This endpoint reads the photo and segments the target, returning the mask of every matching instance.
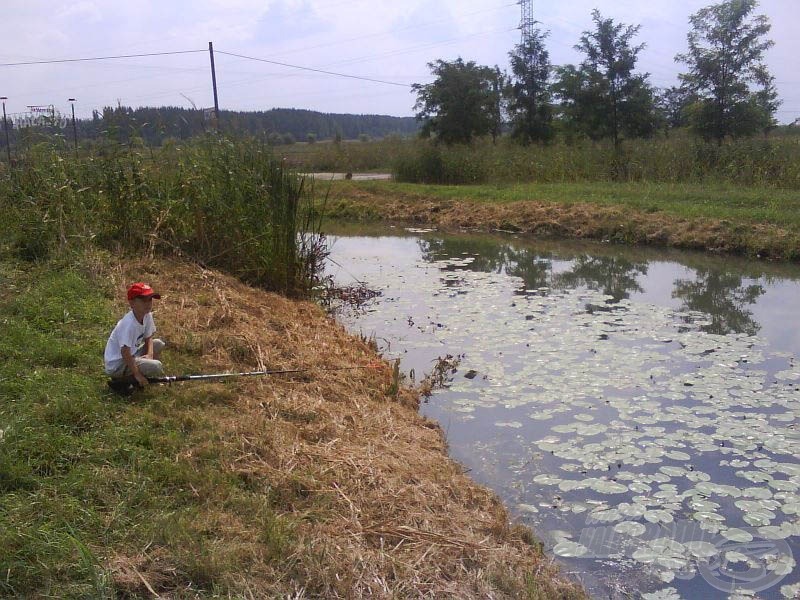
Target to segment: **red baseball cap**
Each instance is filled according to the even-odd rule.
[[[137,282],[130,286],[127,291],[127,296],[128,300],[132,300],[138,297],[150,297],[156,299],[160,299],[161,295],[154,292],[154,290],[147,283]]]

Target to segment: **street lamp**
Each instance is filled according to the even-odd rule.
[[[76,154],[78,149],[77,137],[76,122],[75,117],[74,102],[77,100],[74,98],[70,98],[67,100],[71,103],[72,113],[72,124],[73,132],[74,146]]]
[[[9,164],[11,163],[10,143],[9,139],[8,126],[6,114],[5,102],[8,98],[3,95],[0,99],[2,101],[3,113],[3,122],[5,134],[7,153]]]

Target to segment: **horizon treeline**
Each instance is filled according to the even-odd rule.
[[[242,111],[220,110],[219,129],[227,134],[252,136],[273,145],[290,144],[304,141],[381,138],[391,135],[409,136],[417,133],[419,125],[415,118],[370,114],[337,114],[290,108],[275,108],[265,111]],[[215,127],[202,110],[170,106],[133,108],[120,104],[115,107],[105,106],[102,111],[95,110],[90,119],[75,119],[78,140],[110,138],[123,144],[139,138],[148,146],[160,146],[167,139],[186,140],[211,130]],[[62,115],[54,114],[52,119],[56,126],[46,126],[46,119],[31,127],[9,124],[12,147],[28,136],[60,134],[70,141],[73,136],[72,123]]]

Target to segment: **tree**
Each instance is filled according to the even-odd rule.
[[[763,63],[764,52],[774,44],[765,38],[771,27],[765,15],[750,16],[757,6],[757,0],[728,0],[702,9],[690,17],[691,30],[688,35],[689,52],[676,56],[676,61],[688,64],[689,72],[680,75],[682,83],[699,98],[691,107],[691,125],[694,132],[709,140],[713,139],[720,143],[729,136],[751,135],[773,121],[778,104],[772,79]],[[749,88],[751,83],[760,84],[762,88],[760,96]]]
[[[543,43],[549,33],[535,29],[531,37],[515,47],[509,55],[513,79],[508,89],[509,100],[507,109],[510,117],[513,138],[526,145],[532,142],[551,140],[554,134],[552,123],[553,114],[552,99],[549,83],[551,66],[548,52]]]
[[[755,72],[755,81],[760,87],[754,94],[755,104],[761,113],[762,129],[765,135],[772,129],[777,126],[777,121],[775,117],[777,110],[781,103],[778,99],[778,94],[775,84],[775,79],[768,71],[764,65],[760,65]]]
[[[480,66],[471,61],[466,63],[461,59],[451,62],[440,60],[427,64],[436,78],[431,84],[414,84],[412,88],[418,96],[414,107],[417,111],[416,118],[423,123],[421,134],[427,138],[432,134],[445,143],[469,143],[474,137],[497,132],[499,116],[499,71],[485,66]]]
[[[687,108],[697,100],[685,87],[679,87],[673,86],[663,90],[658,95],[656,101],[658,108],[662,114],[665,125],[669,128],[676,128],[688,126]]]
[[[562,110],[568,122],[592,139],[612,138],[617,148],[623,137],[648,137],[655,129],[654,91],[647,81],[648,75],[634,73],[637,57],[644,45],[632,46],[631,41],[641,27],[614,23],[613,19],[605,19],[595,9],[592,14],[595,30],[584,32],[575,48],[585,54],[586,58],[578,68],[568,65],[557,70],[557,80],[553,88],[562,103]]]

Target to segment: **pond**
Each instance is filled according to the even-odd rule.
[[[331,237],[331,273],[341,286],[360,281],[381,293],[360,310],[342,312],[341,318],[352,331],[374,337],[386,358],[401,358],[401,371],[418,380],[448,354],[458,366],[422,406],[422,413],[438,421],[447,435],[451,454],[478,481],[496,490],[516,519],[532,526],[551,554],[597,598],[800,598],[800,571],[794,562],[800,548],[800,268],[702,254],[591,244],[545,242],[510,236],[438,233],[434,231],[397,229],[368,231],[344,230]]]

